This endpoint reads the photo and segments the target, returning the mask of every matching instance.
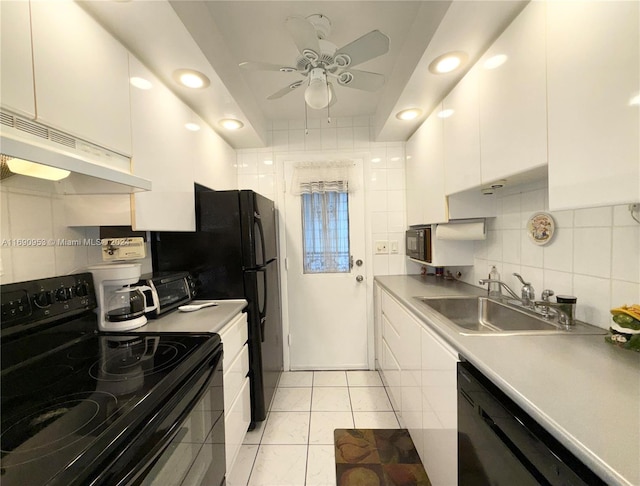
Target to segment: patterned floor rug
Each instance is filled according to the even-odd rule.
[[[335,429],[334,436],[337,486],[430,486],[431,484],[407,429]]]

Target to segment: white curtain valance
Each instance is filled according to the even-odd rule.
[[[354,162],[350,160],[339,160],[335,161],[302,162],[295,165],[294,168],[291,186],[291,193],[297,195],[303,194],[333,192],[353,192],[357,189],[353,172]]]

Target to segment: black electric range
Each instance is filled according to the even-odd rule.
[[[128,333],[124,334],[99,333],[94,309],[96,305],[91,273],[2,285],[1,457],[0,482],[4,486],[21,485],[93,485],[144,484],[151,471],[157,477],[161,472],[166,453],[193,425],[188,419],[198,405],[199,434],[204,437],[195,446],[189,438],[189,448],[198,452],[204,442],[224,444],[224,427],[221,369],[222,346],[218,335]],[[224,482],[224,454],[220,460],[211,462],[209,470],[199,475],[203,483],[219,485]],[[189,475],[190,463],[182,466],[184,479]],[[218,439],[214,441],[210,435],[214,429],[218,430]],[[201,452],[211,458],[211,451]]]

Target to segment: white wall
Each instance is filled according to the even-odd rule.
[[[66,227],[63,196],[50,191],[15,188],[0,186],[0,259],[0,284],[51,277],[53,276],[84,272],[88,265],[101,262],[101,247],[95,243],[99,238],[99,227]],[[143,272],[151,271],[151,264],[148,246],[147,255],[143,262]],[[66,246],[60,243],[61,239],[80,243],[79,246]],[[34,181],[33,187],[46,188],[42,181]],[[38,241],[41,246],[31,246]]]
[[[406,259],[404,255],[404,234],[406,222],[404,159],[404,142],[388,143],[372,143],[372,119],[368,117],[333,118],[330,126],[325,119],[315,118],[309,120],[309,134],[305,135],[303,120],[286,120],[273,123],[268,131],[269,145],[266,149],[244,149],[238,151],[238,184],[241,189],[252,189],[277,202],[276,192],[284,190],[277,174],[282,174],[282,168],[276,166],[283,156],[308,152],[326,152],[328,158],[337,154],[343,155],[364,156],[364,184],[367,218],[367,247],[370,251],[367,257],[372,264],[373,275],[406,274]],[[373,243],[378,240],[389,241],[396,240],[399,245],[399,254],[373,255]]]
[[[512,275],[515,271],[533,284],[538,299],[543,289],[552,289],[557,294],[575,295],[578,299],[577,318],[607,329],[611,321],[610,309],[625,304],[640,303],[640,224],[632,219],[626,205],[564,211],[550,212],[555,221],[556,232],[551,242],[544,246],[537,246],[529,240],[525,230],[527,220],[535,212],[548,210],[548,196],[546,184],[542,183],[505,192],[498,196],[498,217],[489,219],[487,240],[475,243],[475,266],[461,269],[464,281],[477,286],[479,278],[486,278],[492,265],[496,266],[503,280],[518,293],[521,286]]]

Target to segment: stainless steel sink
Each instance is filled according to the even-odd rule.
[[[515,306],[484,297],[442,297],[438,298],[420,297],[413,298],[429,307],[446,318],[460,334],[553,334],[560,333],[583,334],[606,334],[605,330],[577,321],[572,325],[568,327],[560,325],[555,320],[545,319],[530,310],[521,309]]]

